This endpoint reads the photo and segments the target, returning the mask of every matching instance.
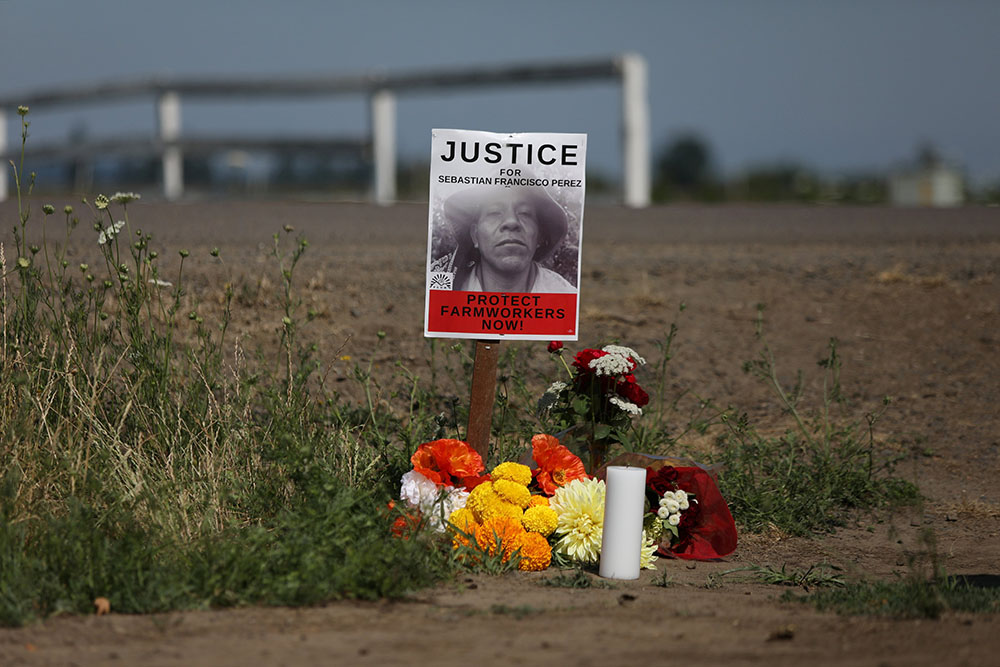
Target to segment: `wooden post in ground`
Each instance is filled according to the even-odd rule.
[[[480,341],[476,343],[466,440],[469,445],[480,454],[485,463],[488,454],[492,417],[496,388],[496,374],[499,346],[499,341]]]

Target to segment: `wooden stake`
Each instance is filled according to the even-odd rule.
[[[496,375],[499,341],[481,341],[477,341],[474,362],[467,433],[467,443],[479,453],[485,462],[488,452],[496,385]]]

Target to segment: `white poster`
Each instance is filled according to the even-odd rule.
[[[497,133],[478,131],[438,129],[432,131],[425,315],[425,336],[490,339],[577,340],[581,244],[585,189],[586,134],[555,133]]]

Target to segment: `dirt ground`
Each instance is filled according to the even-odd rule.
[[[394,603],[335,603],[312,609],[256,608],[143,616],[60,617],[22,629],[0,629],[0,665],[469,664],[542,664],[1000,665],[1000,616],[948,614],[938,620],[902,621],[820,614],[805,605],[778,600],[785,589],[757,582],[743,573],[721,574],[750,564],[799,567],[828,561],[853,574],[887,577],[906,572],[912,556],[924,550],[919,534],[930,527],[949,573],[1000,576],[1000,414],[1000,209],[925,210],[813,207],[668,207],[639,211],[593,206],[585,212],[581,292],[580,346],[617,339],[651,357],[673,321],[679,326],[668,391],[684,387],[740,409],[765,426],[782,421],[776,402],[740,368],[758,349],[752,332],[757,303],[765,303],[765,328],[784,380],[803,368],[813,394],[820,388],[816,365],[832,336],[838,338],[844,388],[857,410],[874,409],[885,395],[894,399],[876,434],[885,447],[905,456],[896,473],[916,482],[927,499],[923,506],[810,540],[745,534],[736,552],[722,563],[663,562],[635,582],[614,582],[607,588],[567,589],[539,585],[553,572],[490,577],[470,576]],[[226,280],[260,286],[256,295],[236,295],[233,328],[249,337],[270,335],[279,324],[280,311],[257,307],[279,279],[269,255],[272,234],[287,224],[310,239],[310,247],[298,270],[323,348],[388,367],[398,360],[414,367],[426,365],[428,347],[422,336],[426,206],[258,202],[203,202],[172,205],[139,203],[130,208],[133,224],[152,232],[164,252],[168,278],[179,246],[190,249],[191,293],[211,307]],[[0,204],[0,220],[14,222],[15,208]],[[74,261],[86,261],[91,249],[74,247]],[[347,375],[347,366],[333,366],[332,376]],[[215,245],[222,249],[220,261],[207,254]],[[387,334],[376,348],[378,330]]]

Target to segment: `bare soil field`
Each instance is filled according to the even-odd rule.
[[[335,603],[308,609],[254,608],[139,616],[61,617],[21,629],[0,629],[0,665],[469,664],[548,664],[1000,665],[1000,615],[947,614],[937,620],[897,620],[818,613],[807,605],[779,600],[786,589],[729,571],[747,565],[803,567],[830,562],[848,573],[887,578],[905,573],[913,556],[925,549],[919,534],[932,528],[943,563],[950,574],[1000,576],[1000,412],[1000,209],[917,210],[876,208],[674,207],[636,211],[592,206],[584,220],[579,347],[618,340],[651,357],[674,321],[680,326],[669,371],[670,392],[687,388],[746,413],[763,428],[780,428],[787,419],[764,387],[740,370],[759,348],[752,331],[758,303],[765,304],[765,330],[783,376],[790,383],[801,368],[813,395],[820,391],[817,363],[835,336],[844,362],[842,384],[859,413],[894,399],[875,435],[886,449],[903,455],[896,474],[915,482],[927,499],[919,506],[896,514],[860,518],[855,527],[808,539],[743,534],[737,551],[723,562],[695,563],[662,560],[638,580],[582,589],[541,586],[553,572],[464,577],[401,602]],[[170,278],[182,246],[192,253],[185,267],[192,303],[217,308],[225,281],[238,285],[232,325],[250,348],[274,339],[281,315],[272,296],[280,279],[270,254],[273,233],[290,224],[311,243],[296,273],[305,306],[318,313],[310,331],[330,360],[332,377],[350,385],[345,355],[391,373],[397,361],[424,373],[429,349],[422,336],[427,206],[265,202],[139,203],[129,207],[133,225],[153,233]],[[76,244],[74,262],[96,255],[84,244]],[[0,204],[0,220],[16,220],[16,207]]]

